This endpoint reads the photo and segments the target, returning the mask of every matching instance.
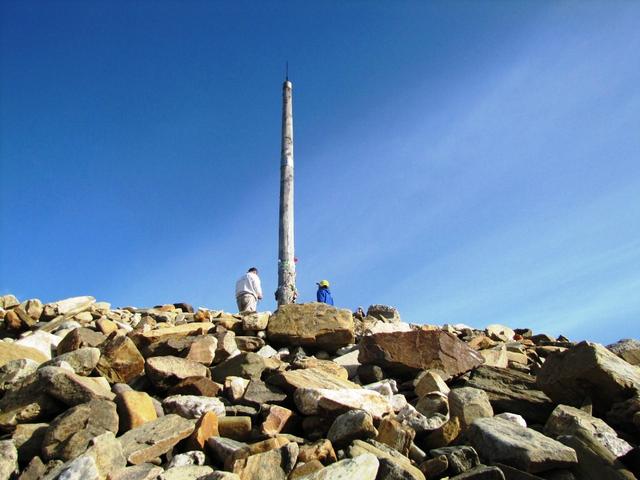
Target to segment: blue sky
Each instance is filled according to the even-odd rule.
[[[329,278],[337,305],[352,308],[377,303],[397,305],[404,320],[416,323],[466,323],[480,328],[495,322],[605,343],[640,334],[640,5],[636,2],[471,1],[467,2],[158,2],[4,1],[0,8],[0,292],[49,301],[87,293],[118,306],[188,301],[196,306],[233,310],[233,283],[250,265],[260,268],[266,294],[262,309],[275,308],[281,90],[285,60],[289,61],[294,90],[298,286],[302,300],[313,300],[316,280]]]

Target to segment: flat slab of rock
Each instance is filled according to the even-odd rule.
[[[364,337],[360,345],[360,353],[358,359],[362,364],[373,364],[378,365],[395,374],[402,375],[409,374],[416,375],[420,370],[439,369],[452,376],[457,376],[481,365],[484,361],[481,355],[454,335],[444,331],[433,331],[415,330],[410,332],[388,333],[381,333]]]
[[[4,365],[10,361],[20,359],[27,359],[32,360],[38,363],[42,363],[48,361],[50,357],[48,357],[43,353],[37,349],[12,343],[0,341],[0,366]]]
[[[341,347],[354,343],[355,339],[352,312],[346,309],[339,309],[323,303],[281,305],[270,318],[267,330],[269,341],[277,345],[310,347],[334,351]]]
[[[544,433],[549,436],[554,438],[564,435],[574,435],[577,431],[581,431],[593,437],[595,441],[611,452],[616,458],[624,455],[634,448],[623,439],[619,438],[615,430],[602,420],[592,416],[582,410],[572,407],[564,405],[559,405],[552,413],[545,426]]]
[[[470,378],[464,382],[464,385],[480,389],[486,392],[495,413],[509,412],[519,414],[530,423],[544,424],[555,406],[549,397],[537,387],[535,377],[512,369],[504,369],[482,365],[471,372]]]
[[[587,342],[581,342],[568,350],[548,356],[537,376],[537,385],[556,402],[579,407],[587,396],[593,400],[593,404],[595,411],[605,413],[613,403],[621,402],[632,396],[634,391],[640,391],[640,367],[633,366],[599,344]]]
[[[534,430],[522,427],[507,420],[499,418],[481,418],[474,421],[466,433],[469,443],[473,446],[484,461],[502,463],[532,473],[541,472],[559,468],[570,467],[577,463],[576,451]]]
[[[294,401],[299,410],[305,415],[314,415],[324,413],[328,413],[339,414],[351,409],[359,409],[367,411],[375,418],[380,418],[384,415],[393,412],[393,408],[388,399],[377,392],[364,389],[343,389],[339,390],[307,388],[298,388],[294,395]]]
[[[356,389],[361,388],[358,384],[332,374],[321,368],[316,367],[280,372],[269,377],[267,382],[281,388],[286,391],[291,392],[298,388],[313,388],[336,389],[336,390],[345,388],[350,389]]]
[[[158,388],[167,389],[175,385],[188,377],[209,376],[209,370],[204,365],[178,357],[170,356],[164,356],[162,357],[154,357],[148,358],[145,364],[145,372],[150,381]]]
[[[135,465],[147,462],[169,451],[181,440],[189,436],[193,431],[195,427],[194,422],[183,418],[178,415],[170,414],[144,424],[127,432],[119,438],[123,451],[128,463]]]
[[[234,465],[234,473],[238,474],[241,480],[250,480],[254,479],[269,480],[286,480],[296,464],[299,448],[297,444],[292,442],[278,448],[262,453],[251,455],[244,459],[237,460]]]

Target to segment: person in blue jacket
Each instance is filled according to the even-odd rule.
[[[331,293],[329,289],[329,283],[327,280],[323,280],[317,283],[318,287],[317,294],[317,301],[331,305],[334,305],[334,302]]]

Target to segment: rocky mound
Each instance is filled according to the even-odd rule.
[[[34,299],[20,303],[13,295],[0,297],[0,479],[137,479],[382,480],[466,479],[487,480],[635,479],[640,469],[640,342],[626,339],[607,348],[594,343],[578,343],[494,324],[481,331],[464,326],[419,326],[403,323],[394,307],[373,304],[365,315],[316,303],[286,306],[278,311],[239,315],[176,304],[147,308],[114,308],[91,297],[76,297],[45,305]]]

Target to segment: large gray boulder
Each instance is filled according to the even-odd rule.
[[[476,450],[483,461],[491,463],[500,462],[528,472],[534,473],[571,466],[577,463],[577,458],[574,450],[534,430],[522,427],[512,422],[499,418],[481,418],[474,421],[467,431],[467,437],[470,443]]]
[[[632,365],[622,359],[601,345],[584,341],[565,351],[553,354],[548,357],[537,375],[537,385],[556,402],[579,407],[587,397],[592,399],[595,411],[599,413],[606,413],[613,403],[621,402],[631,397],[640,390],[640,368]]]

